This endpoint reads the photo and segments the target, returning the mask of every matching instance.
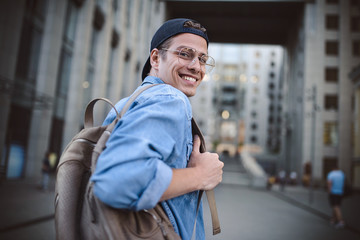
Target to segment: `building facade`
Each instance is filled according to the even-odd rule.
[[[68,0],[64,1],[50,0],[23,0],[15,1],[5,0],[0,3],[1,20],[0,25],[2,53],[0,59],[0,111],[1,115],[0,134],[1,177],[13,178],[40,176],[42,160],[47,151],[54,152],[59,156],[66,145],[82,127],[85,107],[92,98],[105,97],[114,102],[130,94],[141,82],[142,67],[149,53],[150,41],[154,32],[163,21],[165,12],[164,3],[157,0]],[[98,122],[103,118],[109,109],[101,104],[96,110]]]
[[[354,122],[353,84],[349,79],[349,72],[359,64],[360,29],[358,1],[319,0],[305,5],[303,18],[298,20],[298,28],[289,34],[289,41],[286,54],[285,77],[285,103],[286,107],[285,116],[285,147],[284,162],[288,171],[296,171],[303,175],[305,164],[311,165],[314,184],[324,183],[327,174],[336,163],[343,170],[350,179],[354,179],[355,171],[352,155],[354,144],[352,139]]]
[[[202,119],[201,122],[205,124],[204,129],[215,146],[214,150],[221,152],[225,151],[234,154],[240,151],[242,146],[247,145],[253,145],[263,153],[272,153],[279,154],[281,143],[281,136],[280,132],[281,128],[282,110],[282,85],[280,81],[282,74],[283,47],[278,46],[237,45],[232,44],[210,44],[208,53],[216,59],[216,67],[211,73],[206,76],[205,80],[199,88],[196,96],[192,99],[193,111],[194,115]],[[204,109],[208,104],[211,104],[209,112]],[[206,91],[203,91],[202,85],[206,86]]]

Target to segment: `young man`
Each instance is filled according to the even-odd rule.
[[[116,208],[130,209],[135,211],[152,208],[160,202],[175,230],[183,240],[191,238],[196,215],[196,209],[199,190],[206,190],[213,189],[221,182],[223,164],[217,154],[208,152],[204,153],[199,152],[200,140],[196,135],[193,141],[191,126],[192,111],[188,97],[195,95],[197,88],[207,72],[211,70],[215,63],[211,57],[207,55],[208,39],[205,28],[195,21],[188,19],[174,19],[166,22],[160,27],[153,37],[150,50],[150,55],[143,69],[143,82],[141,87],[150,84],[160,84],[143,92],[136,100],[115,128],[108,141],[105,149],[99,157],[95,173],[92,178],[94,185],[94,194],[105,203]],[[205,239],[202,211],[201,207],[197,218],[196,239]],[[116,116],[112,110],[103,124],[109,124]],[[116,108],[120,111],[125,104],[127,98],[117,103]]]
[[[345,177],[344,173],[337,167],[334,167],[332,171],[327,175],[327,179],[329,196],[329,201],[333,211],[331,221],[330,219],[331,224],[335,226],[337,228],[342,228],[346,225],[345,224],[342,218],[341,209],[341,203],[344,189]]]

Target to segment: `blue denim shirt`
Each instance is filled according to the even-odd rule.
[[[145,91],[138,97],[115,127],[107,143],[105,149],[99,157],[95,171],[91,179],[94,183],[94,194],[105,203],[116,208],[130,209],[135,211],[153,208],[158,202],[172,180],[172,168],[186,168],[192,151],[193,142],[191,128],[192,112],[190,102],[184,93],[167,84],[161,84]],[[198,190],[166,201],[161,203],[176,231],[184,240],[191,239],[191,236],[196,215],[196,208],[198,196]],[[196,233],[196,239],[205,239],[203,219],[202,206],[200,206],[197,222]],[[158,83],[164,83],[158,78],[150,76],[144,80],[142,85]],[[104,121],[104,125],[109,124],[116,116],[113,109]],[[120,112],[128,98],[124,98],[116,104],[116,109]]]

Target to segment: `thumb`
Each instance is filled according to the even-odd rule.
[[[193,152],[199,152],[200,150],[201,141],[199,136],[197,135],[194,136],[193,147]]]

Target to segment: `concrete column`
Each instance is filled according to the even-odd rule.
[[[354,115],[355,113],[354,124],[354,147],[353,156],[356,158],[360,159],[360,86],[358,86],[355,92],[355,110]]]
[[[80,123],[83,118],[82,114],[83,110],[82,100],[83,96],[83,91],[82,84],[87,75],[88,60],[91,35],[93,29],[92,22],[93,24],[94,1],[85,1],[79,12],[78,21],[76,25],[76,33],[74,45],[74,49],[72,63],[70,71],[69,89],[66,110],[65,116],[64,133],[62,148],[64,149],[67,144],[80,129]]]
[[[92,95],[91,99],[99,97],[106,97],[106,89],[108,78],[108,70],[110,61],[110,56],[111,46],[110,46],[112,34],[112,5],[110,1],[105,1],[102,5],[103,9],[102,9],[105,14],[105,21],[103,26],[99,33],[98,40],[95,47],[95,65],[94,80],[92,90]],[[104,113],[105,109],[105,104],[98,104],[96,108],[96,113]],[[100,117],[95,119],[94,125],[99,125],[103,122],[103,117]],[[81,111],[84,112],[84,110]]]
[[[46,152],[48,147],[51,130],[53,107],[60,57],[61,47],[63,36],[64,21],[66,12],[67,1],[60,1],[52,0],[48,2],[48,9],[45,18],[45,24],[43,38],[40,53],[36,85],[36,95],[31,119],[27,154],[26,177],[31,176],[37,177],[41,175],[42,160]]]
[[[338,145],[338,153],[339,167],[344,171],[347,176],[351,176],[352,152],[352,148],[350,143],[351,139],[352,114],[351,105],[351,98],[353,91],[353,83],[349,80],[348,75],[352,68],[357,63],[351,62],[351,51],[352,41],[350,31],[350,8],[349,1],[340,1],[340,21],[339,40],[340,44],[339,49],[339,61],[340,65],[339,78],[338,103]]]
[[[12,86],[15,78],[16,65],[19,48],[18,50],[20,40],[23,21],[23,17],[25,8],[25,0],[11,1],[13,0],[4,0],[0,2],[0,50],[1,48],[0,57],[0,128],[0,167],[2,164],[2,156],[4,155],[8,120],[10,110]]]
[[[121,95],[123,86],[123,82],[124,60],[126,49],[126,27],[125,23],[126,15],[126,1],[121,1],[120,11],[122,11],[118,13],[115,21],[120,23],[117,28],[119,35],[119,41],[118,45],[116,49],[112,49],[114,56],[111,69],[112,69],[111,74],[111,86],[108,98],[114,102],[118,101],[120,98],[125,97]]]
[[[146,42],[149,37],[147,35],[148,33],[147,28],[148,30],[147,21],[151,11],[147,10],[150,9],[150,1],[146,1],[142,3],[140,3],[144,5],[142,6],[143,10],[142,14],[138,17],[141,19],[139,24],[141,29],[140,32],[138,48],[137,57],[138,61],[140,65],[139,71],[136,74],[136,81],[139,85],[140,84],[142,80],[142,70],[145,63],[149,55],[149,48],[150,42]]]
[[[307,4],[305,12],[306,23],[305,32],[305,61],[303,100],[304,112],[303,117],[304,121],[303,130],[303,163],[311,160],[314,179],[319,180],[322,178],[322,150],[323,146],[322,135],[322,121],[321,112],[315,112],[316,118],[315,126],[313,126],[312,119],[312,114],[314,114],[314,104],[319,106],[319,99],[323,97],[323,93],[321,90],[324,77],[324,29],[324,10],[323,2],[318,1],[316,4]],[[315,85],[317,90],[316,102],[314,102],[313,89]]]
[[[129,72],[129,79],[127,80],[128,86],[127,92],[129,96],[134,90],[135,90],[137,86],[141,84],[141,79],[137,78],[136,75],[136,66],[138,61],[139,43],[139,38],[138,29],[140,24],[139,19],[140,19],[139,12],[139,4],[140,4],[139,0],[134,0],[131,15],[132,13],[131,20],[131,25],[130,29],[131,33],[131,42],[127,44],[129,44],[131,51],[130,65]],[[145,11],[145,9],[142,10]]]

